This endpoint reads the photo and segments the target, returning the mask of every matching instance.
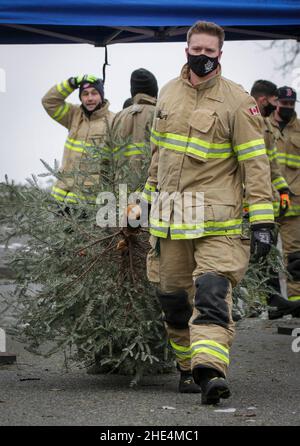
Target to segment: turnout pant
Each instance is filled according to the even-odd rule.
[[[225,377],[229,362],[229,351],[235,332],[232,317],[232,288],[241,280],[247,269],[249,258],[249,246],[244,246],[239,236],[234,237],[220,236],[211,236],[190,240],[183,240],[159,239],[159,262],[154,262],[154,250],[148,255],[148,276],[150,280],[159,282],[160,290],[158,294],[164,314],[166,326],[170,342],[176,356],[177,362],[181,370],[190,370],[197,366],[209,367],[217,370]],[[151,274],[154,270],[160,279],[155,280],[155,274]]]
[[[300,301],[300,216],[295,216],[293,217],[283,217],[280,221],[280,233],[282,241],[285,260],[286,266],[289,273],[291,277],[287,277],[287,287],[288,299],[291,301]]]

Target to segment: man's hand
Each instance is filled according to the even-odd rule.
[[[124,229],[126,230],[130,233],[134,233],[138,232],[139,228],[140,228],[142,209],[138,204],[129,204],[125,210],[123,218],[123,227],[124,225],[123,231]]]
[[[284,188],[279,190],[280,197],[280,201],[279,216],[280,217],[284,216],[288,210],[290,206],[290,191],[288,188]]]
[[[95,82],[98,78],[96,76],[88,74],[84,74],[86,75],[81,75],[74,77],[69,78],[68,81],[71,87],[75,89],[80,87],[79,86],[84,82],[88,82],[91,83]]]
[[[272,231],[274,225],[270,223],[271,224],[260,224],[252,225],[251,230],[252,230],[251,239],[251,253],[254,259],[257,261],[266,257],[270,250],[273,243],[274,243],[274,239]]]
[[[83,75],[79,75],[81,76],[72,77],[68,79],[69,85],[74,89],[75,89],[79,88],[80,84],[82,81],[84,77]]]

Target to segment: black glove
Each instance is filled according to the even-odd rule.
[[[79,88],[80,84],[82,81],[84,76],[77,76],[75,77],[70,77],[68,80],[68,82],[71,87],[71,88],[75,89]]]
[[[252,225],[251,230],[252,230],[251,239],[251,247],[250,251],[254,259],[258,260],[266,257],[270,250],[272,245],[274,244],[274,238],[272,230],[274,227],[274,225],[270,223],[271,224],[260,224]]]
[[[68,81],[70,85],[73,89],[79,88],[81,84],[81,83],[86,82],[93,83],[99,79],[97,77],[93,75],[85,74],[86,75],[81,75],[74,77],[69,78]]]

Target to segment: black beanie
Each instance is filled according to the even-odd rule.
[[[132,72],[130,81],[131,89],[131,93],[132,97],[139,93],[143,93],[153,97],[157,97],[158,92],[158,88],[157,81],[154,75],[149,71],[145,69],[141,68]]]
[[[94,82],[83,81],[80,85],[79,92],[79,98],[81,98],[81,94],[84,89],[92,87],[96,89],[99,93],[101,97],[102,101],[103,104],[104,100],[104,88],[103,83],[101,79],[98,79]]]

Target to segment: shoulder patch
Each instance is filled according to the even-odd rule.
[[[257,105],[256,105],[252,107],[251,106],[248,110],[249,112],[252,116],[259,115],[260,115],[260,113],[259,109]]]

